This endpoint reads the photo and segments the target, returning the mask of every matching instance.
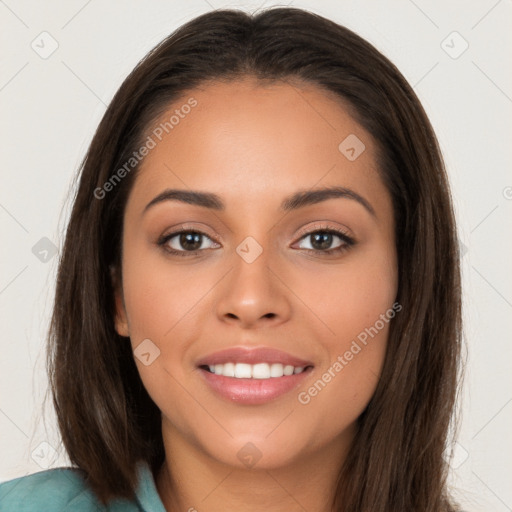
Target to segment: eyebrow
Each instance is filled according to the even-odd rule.
[[[336,198],[342,198],[354,200],[360,204],[374,217],[376,217],[375,211],[371,204],[363,197],[352,190],[344,187],[336,186],[310,190],[300,190],[283,200],[281,204],[281,210],[286,211],[296,210],[310,205],[317,204],[326,200]],[[225,211],[225,204],[219,196],[213,193],[189,190],[175,189],[166,189],[150,201],[144,209],[143,213],[157,204],[168,201],[177,201],[207,208],[218,211]]]

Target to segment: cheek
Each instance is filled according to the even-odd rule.
[[[393,304],[397,293],[397,272],[394,248],[383,243],[378,247],[364,250],[348,255],[344,261],[335,266],[310,263],[294,276],[290,274],[286,278],[294,283],[294,292],[301,298],[311,314],[311,319],[315,321],[317,332],[322,333],[325,345],[331,350],[342,350],[348,341],[356,337],[367,328],[371,327]]]
[[[141,338],[150,338],[159,343],[166,339],[172,338],[174,332],[181,327],[181,322],[194,316],[197,306],[211,285],[207,269],[199,269],[195,266],[177,263],[170,263],[165,257],[152,248],[139,248],[143,244],[139,243],[139,247],[133,244],[126,253],[127,257],[123,263],[123,290],[131,337],[134,343]]]
[[[188,377],[187,372],[182,363],[188,337],[199,337],[198,322],[194,321],[198,302],[207,291],[202,289],[201,279],[197,272],[192,277],[186,270],[172,269],[168,264],[164,266],[153,260],[151,264],[138,258],[127,260],[123,278],[124,295],[129,324],[130,338],[139,374],[145,388],[158,407],[170,415],[175,409],[181,412],[186,405],[187,395],[180,386]],[[178,413],[173,418],[173,423],[186,430],[185,415]],[[149,361],[137,357],[137,353],[150,353]],[[144,342],[148,348],[143,351],[137,348],[143,346]]]

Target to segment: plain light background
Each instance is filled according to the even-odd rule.
[[[447,164],[459,226],[459,238],[464,250],[462,261],[464,296],[465,341],[468,354],[464,392],[461,396],[462,421],[449,477],[457,498],[469,512],[512,511],[511,366],[512,274],[511,267],[512,199],[511,146],[512,138],[512,80],[510,64],[512,41],[512,0],[451,1],[295,1],[288,3],[208,0],[127,2],[91,0],[47,2],[0,0],[1,37],[0,98],[1,107],[0,212],[1,241],[0,294],[1,321],[0,362],[0,481],[69,463],[60,446],[52,407],[42,408],[47,382],[45,367],[45,338],[51,308],[58,252],[69,209],[64,206],[72,179],[109,101],[128,73],[151,48],[183,23],[208,10],[231,7],[251,11],[273,5],[292,5],[316,12],[357,32],[390,58],[413,86],[434,125]]]

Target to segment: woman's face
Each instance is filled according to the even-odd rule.
[[[321,451],[342,452],[352,441],[356,420],[371,399],[380,376],[397,287],[397,264],[391,199],[376,170],[376,147],[370,135],[350,117],[340,103],[313,85],[298,87],[283,83],[264,87],[249,79],[241,81],[211,84],[194,91],[168,109],[161,122],[176,116],[166,130],[156,122],[146,154],[129,196],[125,212],[122,251],[122,287],[118,290],[116,328],[121,335],[130,337],[141,379],[162,414],[164,439],[174,439],[218,461],[234,466],[272,468],[313,457]],[[182,201],[176,191],[209,194],[199,205],[191,194]],[[341,193],[318,194],[314,192],[336,186]],[[253,360],[245,353],[257,348],[270,349],[255,354]],[[241,350],[226,354],[215,354],[233,348]]]

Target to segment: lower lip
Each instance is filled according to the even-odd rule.
[[[289,392],[298,386],[309,374],[313,367],[309,367],[301,373],[288,376],[278,377],[274,377],[267,379],[239,378],[217,375],[201,368],[200,371],[209,387],[218,394],[227,399],[234,402],[250,405],[262,404],[268,402]]]

